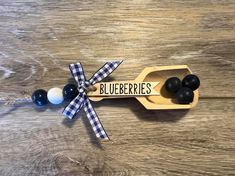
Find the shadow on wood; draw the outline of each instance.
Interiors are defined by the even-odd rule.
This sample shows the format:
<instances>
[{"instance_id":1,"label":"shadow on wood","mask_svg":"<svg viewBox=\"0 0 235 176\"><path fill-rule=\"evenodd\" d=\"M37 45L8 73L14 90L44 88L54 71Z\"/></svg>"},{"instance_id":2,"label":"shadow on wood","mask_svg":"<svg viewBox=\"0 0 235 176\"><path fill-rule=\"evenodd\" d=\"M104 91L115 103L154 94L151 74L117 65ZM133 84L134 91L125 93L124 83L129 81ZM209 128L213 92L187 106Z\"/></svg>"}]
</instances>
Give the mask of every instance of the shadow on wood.
<instances>
[{"instance_id":1,"label":"shadow on wood","mask_svg":"<svg viewBox=\"0 0 235 176\"><path fill-rule=\"evenodd\" d=\"M138 119L145 121L167 122L175 122L179 120L185 116L189 110L185 109L173 110L148 110L143 107L138 101L132 98L124 98L122 99L107 99L97 103L93 103L94 107L100 107L104 106L117 107L117 109L122 108L127 108L131 109Z\"/></svg>"},{"instance_id":2,"label":"shadow on wood","mask_svg":"<svg viewBox=\"0 0 235 176\"><path fill-rule=\"evenodd\" d=\"M71 119L65 118L64 119L62 122L63 125L69 128L72 128L75 123L75 121L80 120L83 122L87 132L88 133L90 138L90 142L96 147L102 149L103 149L100 143L100 140L95 136L94 131L93 131L90 123L87 117L86 116L85 112L82 109L82 111L77 113L75 118Z\"/></svg>"}]
</instances>

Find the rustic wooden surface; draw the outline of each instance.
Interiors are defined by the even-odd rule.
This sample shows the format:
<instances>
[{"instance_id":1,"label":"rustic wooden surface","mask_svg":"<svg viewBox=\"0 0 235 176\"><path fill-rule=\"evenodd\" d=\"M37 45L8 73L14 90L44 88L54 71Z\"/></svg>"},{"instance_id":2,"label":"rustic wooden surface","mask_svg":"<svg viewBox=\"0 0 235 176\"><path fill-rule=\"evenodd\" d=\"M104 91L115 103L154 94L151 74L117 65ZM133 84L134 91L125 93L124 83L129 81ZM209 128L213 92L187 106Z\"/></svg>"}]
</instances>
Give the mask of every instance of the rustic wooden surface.
<instances>
[{"instance_id":1,"label":"rustic wooden surface","mask_svg":"<svg viewBox=\"0 0 235 176\"><path fill-rule=\"evenodd\" d=\"M197 0L193 1L173 0L151 1L152 0L115 1L39 0L0 0L0 96L19 96L24 91L31 91L37 88L49 89L54 86L63 87L71 76L68 70L68 64L79 61L83 63L87 74L90 75L106 61L122 58L124 62L112 76L116 80L123 80L134 79L145 66L188 64L194 73L198 74L201 78L200 99L198 106L190 111L147 111L135 100L130 99L118 100L105 100L94 105L112 141L108 142L100 142L95 138L84 114L80 114L82 118L71 121L63 120L61 113L64 106L43 108L39 109L30 104L24 104L14 107L0 105L0 176L31 175L195 175L235 175L235 58L235 0Z\"/></svg>"}]
</instances>

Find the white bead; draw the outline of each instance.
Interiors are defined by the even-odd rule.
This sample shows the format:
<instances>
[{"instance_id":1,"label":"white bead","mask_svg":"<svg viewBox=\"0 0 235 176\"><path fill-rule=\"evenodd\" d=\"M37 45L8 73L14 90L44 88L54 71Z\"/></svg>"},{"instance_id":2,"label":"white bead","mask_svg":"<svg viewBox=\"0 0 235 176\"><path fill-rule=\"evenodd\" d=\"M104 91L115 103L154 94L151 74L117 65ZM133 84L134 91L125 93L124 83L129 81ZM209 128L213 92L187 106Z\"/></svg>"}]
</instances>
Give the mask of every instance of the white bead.
<instances>
[{"instance_id":1,"label":"white bead","mask_svg":"<svg viewBox=\"0 0 235 176\"><path fill-rule=\"evenodd\" d=\"M62 91L62 89L55 87L56 88L52 88L48 91L47 95L47 99L48 97L49 102L56 105L62 103L64 99Z\"/></svg>"}]
</instances>

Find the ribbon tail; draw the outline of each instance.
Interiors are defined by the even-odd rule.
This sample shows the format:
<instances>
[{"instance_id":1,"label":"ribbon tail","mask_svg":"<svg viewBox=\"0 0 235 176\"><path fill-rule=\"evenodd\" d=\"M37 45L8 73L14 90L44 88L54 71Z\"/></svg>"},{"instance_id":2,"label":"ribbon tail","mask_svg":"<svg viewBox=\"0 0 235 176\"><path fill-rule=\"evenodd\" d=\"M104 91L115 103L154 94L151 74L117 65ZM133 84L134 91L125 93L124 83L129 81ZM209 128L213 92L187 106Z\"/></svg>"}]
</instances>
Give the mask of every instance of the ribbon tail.
<instances>
[{"instance_id":1,"label":"ribbon tail","mask_svg":"<svg viewBox=\"0 0 235 176\"><path fill-rule=\"evenodd\" d=\"M81 63L77 63L75 64L71 64L70 63L69 68L73 77L76 81L79 85L80 84L86 80L83 67L82 67Z\"/></svg>"},{"instance_id":2,"label":"ribbon tail","mask_svg":"<svg viewBox=\"0 0 235 176\"><path fill-rule=\"evenodd\" d=\"M65 116L70 119L74 118L74 116L75 116L77 112L79 112L84 105L84 101L85 93L79 93L79 95L71 101L69 105L64 109L63 114Z\"/></svg>"},{"instance_id":3,"label":"ribbon tail","mask_svg":"<svg viewBox=\"0 0 235 176\"><path fill-rule=\"evenodd\" d=\"M96 137L101 139L108 140L109 140L109 138L102 125L99 119L99 118L91 104L89 99L86 97L85 96L84 107L84 111L85 111L91 125L93 130L96 135Z\"/></svg>"},{"instance_id":4,"label":"ribbon tail","mask_svg":"<svg viewBox=\"0 0 235 176\"><path fill-rule=\"evenodd\" d=\"M101 81L113 72L122 62L123 61L114 61L112 62L108 62L103 65L90 79L89 82L92 84L90 85L94 85L96 83Z\"/></svg>"}]
</instances>

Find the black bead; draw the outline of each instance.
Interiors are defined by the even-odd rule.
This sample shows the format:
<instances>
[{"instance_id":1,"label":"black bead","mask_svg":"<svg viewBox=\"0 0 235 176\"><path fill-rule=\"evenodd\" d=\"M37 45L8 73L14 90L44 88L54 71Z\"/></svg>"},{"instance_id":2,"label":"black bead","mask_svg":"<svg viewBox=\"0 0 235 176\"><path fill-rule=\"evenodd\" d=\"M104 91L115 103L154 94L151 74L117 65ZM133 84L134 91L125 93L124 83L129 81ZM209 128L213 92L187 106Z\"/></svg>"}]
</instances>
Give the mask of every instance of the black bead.
<instances>
[{"instance_id":1,"label":"black bead","mask_svg":"<svg viewBox=\"0 0 235 176\"><path fill-rule=\"evenodd\" d=\"M179 78L175 77L172 77L168 79L167 80L165 83L165 87L168 92L175 93L180 89L182 85L181 84L181 80Z\"/></svg>"},{"instance_id":2,"label":"black bead","mask_svg":"<svg viewBox=\"0 0 235 176\"><path fill-rule=\"evenodd\" d=\"M178 103L183 104L188 104L192 102L194 97L194 93L191 89L186 87L182 87L176 94L176 98L178 102Z\"/></svg>"},{"instance_id":3,"label":"black bead","mask_svg":"<svg viewBox=\"0 0 235 176\"><path fill-rule=\"evenodd\" d=\"M191 74L186 76L185 77L182 82L183 87L187 87L193 90L196 90L200 85L200 81L198 77L195 75Z\"/></svg>"},{"instance_id":4,"label":"black bead","mask_svg":"<svg viewBox=\"0 0 235 176\"><path fill-rule=\"evenodd\" d=\"M32 95L32 99L33 103L34 103L39 106L42 106L47 104L48 102L47 96L47 92L46 91L42 89L39 89L35 91Z\"/></svg>"},{"instance_id":5,"label":"black bead","mask_svg":"<svg viewBox=\"0 0 235 176\"><path fill-rule=\"evenodd\" d=\"M67 84L63 89L63 95L66 100L73 100L78 94L78 90L76 85L72 84Z\"/></svg>"}]
</instances>

